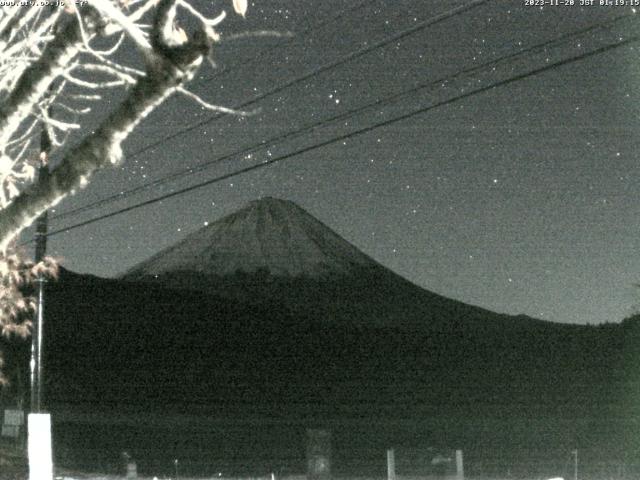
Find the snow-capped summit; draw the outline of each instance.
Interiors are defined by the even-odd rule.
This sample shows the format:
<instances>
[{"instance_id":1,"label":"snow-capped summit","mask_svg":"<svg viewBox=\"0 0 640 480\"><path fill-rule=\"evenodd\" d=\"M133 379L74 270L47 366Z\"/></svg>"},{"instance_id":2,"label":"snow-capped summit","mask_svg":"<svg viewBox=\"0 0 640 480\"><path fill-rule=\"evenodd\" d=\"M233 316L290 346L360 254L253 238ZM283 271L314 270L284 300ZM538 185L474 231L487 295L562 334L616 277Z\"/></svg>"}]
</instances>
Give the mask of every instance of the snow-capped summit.
<instances>
[{"instance_id":1,"label":"snow-capped summit","mask_svg":"<svg viewBox=\"0 0 640 480\"><path fill-rule=\"evenodd\" d=\"M194 232L177 244L162 251L128 271L123 277L130 279L183 272L222 276L239 272L250 273L267 270L271 275L293 277L301 276L316 277L329 273L348 273L356 267L372 267L378 264L293 202L269 197L250 202L246 207Z\"/></svg>"}]
</instances>

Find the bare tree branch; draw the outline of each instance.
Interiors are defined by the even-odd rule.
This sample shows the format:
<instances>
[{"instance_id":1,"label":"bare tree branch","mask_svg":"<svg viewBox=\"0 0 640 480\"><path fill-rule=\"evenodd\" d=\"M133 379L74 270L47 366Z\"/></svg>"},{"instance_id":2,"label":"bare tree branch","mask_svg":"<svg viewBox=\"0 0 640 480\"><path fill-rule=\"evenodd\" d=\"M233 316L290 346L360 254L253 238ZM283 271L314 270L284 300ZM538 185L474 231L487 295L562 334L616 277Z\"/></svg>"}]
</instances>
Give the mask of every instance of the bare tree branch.
<instances>
[{"instance_id":1,"label":"bare tree branch","mask_svg":"<svg viewBox=\"0 0 640 480\"><path fill-rule=\"evenodd\" d=\"M116 110L112 112L97 130L67 154L49 176L14 199L0 214L0 250L5 249L14 236L27 224L29 224L44 211L78 188L83 187L96 169L121 162L122 154L121 144L137 124L187 80L191 78L204 57L208 54L211 47L208 37L196 32L191 39L182 45L174 46L167 44L167 24L173 21L176 3L172 0L160 0L154 27L155 32L165 32L153 35L152 39L154 61L149 63L146 75L138 79L126 98Z\"/></svg>"},{"instance_id":2,"label":"bare tree branch","mask_svg":"<svg viewBox=\"0 0 640 480\"><path fill-rule=\"evenodd\" d=\"M45 94L50 85L57 76L63 73L66 66L78 52L82 39L80 25L76 22L69 22L55 37L46 48L39 60L25 70L11 94L0 107L0 146L5 144L18 129L23 120L29 115L33 107ZM95 29L99 26L96 22L92 22Z\"/></svg>"},{"instance_id":3,"label":"bare tree branch","mask_svg":"<svg viewBox=\"0 0 640 480\"><path fill-rule=\"evenodd\" d=\"M23 260L16 252L14 245L16 235L44 212L78 189L84 187L96 170L122 161L122 144L134 128L155 108L173 93L184 94L204 107L228 113L239 113L217 106L186 90L185 85L193 76L220 37L214 29L225 17L224 12L212 18L205 16L185 0L88 0L90 5L77 9L73 4L66 8L29 8L0 6L0 335L28 335L30 326L29 317L34 307L31 299L23 296L21 287L43 273L55 274L56 263L49 259L36 265ZM81 115L85 115L102 99L104 88L120 88L125 91L124 99L104 118L96 130L82 133ZM132 43L142 54L142 65L126 66L117 61L120 47ZM36 168L47 162L51 145L59 147L59 161L50 174L35 178ZM189 36L177 23L177 7L199 26ZM247 5L246 0L219 0L232 3L238 13L244 15ZM42 129L40 157L33 153L38 128ZM78 143L70 149L66 143L72 130ZM97 38L108 40L97 45ZM0 385L5 380L0 371ZM42 137L48 140L43 148Z\"/></svg>"}]
</instances>

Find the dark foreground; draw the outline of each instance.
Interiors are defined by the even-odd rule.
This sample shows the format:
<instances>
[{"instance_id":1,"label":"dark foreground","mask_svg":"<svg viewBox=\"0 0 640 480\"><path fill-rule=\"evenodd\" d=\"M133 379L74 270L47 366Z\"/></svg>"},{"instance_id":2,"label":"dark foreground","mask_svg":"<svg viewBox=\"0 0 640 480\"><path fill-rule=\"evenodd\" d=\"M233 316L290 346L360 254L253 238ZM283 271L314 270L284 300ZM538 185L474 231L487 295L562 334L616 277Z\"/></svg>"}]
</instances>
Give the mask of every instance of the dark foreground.
<instances>
[{"instance_id":1,"label":"dark foreground","mask_svg":"<svg viewBox=\"0 0 640 480\"><path fill-rule=\"evenodd\" d=\"M206 416L168 414L72 414L67 411L54 416L54 453L56 465L72 471L95 471L113 474L123 473L123 452L136 460L139 474L143 476L174 477L177 459L180 475L195 477L249 478L298 475L306 470L307 429L321 427L332 431L332 471L336 477L386 478L386 450L393 447L396 457L396 471L400 476L419 477L444 474L448 467L433 462L436 457L453 458L455 448L463 451L466 476L516 479L561 477L574 479L576 460L580 479L613 479L638 478L640 474L638 450L619 442L622 433L632 434L637 425L630 419L590 419L590 428L585 428L584 421L569 417L515 419L497 414L469 420L452 414L420 419L347 418L323 421L286 418L273 415L269 418L245 416L243 420Z\"/></svg>"}]
</instances>

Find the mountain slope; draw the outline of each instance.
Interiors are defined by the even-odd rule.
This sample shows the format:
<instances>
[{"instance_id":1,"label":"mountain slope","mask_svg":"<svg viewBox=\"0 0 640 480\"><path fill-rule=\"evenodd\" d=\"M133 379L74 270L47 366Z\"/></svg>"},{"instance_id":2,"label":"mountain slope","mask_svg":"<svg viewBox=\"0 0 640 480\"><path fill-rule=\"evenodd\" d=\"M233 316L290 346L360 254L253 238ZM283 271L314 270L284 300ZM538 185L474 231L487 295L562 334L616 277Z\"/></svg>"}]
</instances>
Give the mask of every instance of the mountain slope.
<instances>
[{"instance_id":1,"label":"mountain slope","mask_svg":"<svg viewBox=\"0 0 640 480\"><path fill-rule=\"evenodd\" d=\"M511 318L453 300L420 288L379 264L343 239L328 227L291 202L268 197L252 202L246 207L193 233L177 244L162 251L126 272L121 278L126 281L150 283L158 286L202 291L222 297L252 303L260 303L267 299L279 301L287 311L302 319L374 326L388 326L418 328L426 327L437 328L451 322L470 321L497 322L501 324Z\"/></svg>"},{"instance_id":2,"label":"mountain slope","mask_svg":"<svg viewBox=\"0 0 640 480\"><path fill-rule=\"evenodd\" d=\"M295 204L266 197L188 236L185 240L131 269L123 278L134 288L149 286L187 292L200 291L205 299L213 296L252 310L235 318L223 315L208 328L221 328L250 343L260 352L270 352L259 369L253 356L243 358L252 367L247 385L257 381L252 375L260 370L261 378L274 380L276 386L289 379L293 385L268 395L274 398L305 393L306 398L313 398L321 387L334 392L323 399L324 403L340 397L339 405L364 395L382 403L395 401L381 394L389 389L389 378L398 390L388 392L394 398L403 398L413 405L464 404L470 401L488 405L497 400L505 409L524 404L553 406L555 401L575 407L587 398L593 409L608 402L607 395L615 390L619 392L625 341L615 329L556 324L523 316L502 315L430 292L417 286L375 262ZM266 380L259 390L272 393L273 384ZM202 319L205 331L209 320Z\"/></svg>"},{"instance_id":3,"label":"mountain slope","mask_svg":"<svg viewBox=\"0 0 640 480\"><path fill-rule=\"evenodd\" d=\"M493 408L496 404L506 412L526 405L538 409L597 409L611 401L608 397L618 391L621 370L634 371L623 356L636 341L624 338L618 325L604 328L555 324L493 314L471 320L453 309L436 326L429 322L422 328L401 328L364 322L357 323L288 310L278 299L264 299L259 303L239 302L195 291L76 275L63 269L60 282L48 285L47 321L45 328L49 399L59 402L203 408L270 408L312 411L314 415L347 411L371 414L391 407L411 416L425 409Z\"/></svg>"},{"instance_id":4,"label":"mountain slope","mask_svg":"<svg viewBox=\"0 0 640 480\"><path fill-rule=\"evenodd\" d=\"M179 243L155 255L150 259L128 271L123 277L131 280L147 276L161 275L178 271L186 271L212 275L229 275L239 272L254 273L262 269L279 276L303 276L317 277L329 272L345 273L358 266L373 267L377 264L301 208L292 202L267 197L250 203L247 207L195 232Z\"/></svg>"},{"instance_id":5,"label":"mountain slope","mask_svg":"<svg viewBox=\"0 0 640 480\"><path fill-rule=\"evenodd\" d=\"M198 413L240 422L247 418L277 419L306 426L327 422L386 426L403 421L415 425L416 436L459 445L483 445L488 442L507 448L537 444L556 450L583 445L637 445L637 437L626 426L640 417L637 405L640 322L595 327L568 325L498 314L426 291L376 263L290 202L264 199L207 227L129 271L122 279L103 279L62 270L59 282L48 283L45 331L46 398L53 410L60 405L97 410ZM23 364L22 372L28 372L27 344L9 360Z\"/></svg>"},{"instance_id":6,"label":"mountain slope","mask_svg":"<svg viewBox=\"0 0 640 480\"><path fill-rule=\"evenodd\" d=\"M56 445L75 451L99 452L117 459L120 452L139 446L135 453L141 463L155 457L166 461L169 442L182 442L193 451L208 452L226 445L229 449L214 460L234 462L233 451L251 450L247 455L255 455L256 443L247 444L261 427L269 433L267 444L298 452L307 426L331 425L340 453L335 466L364 458L373 462L387 446L405 442L463 447L466 457L488 445L511 458L537 447L547 455L579 445L583 452L592 447L604 455L620 450L637 451L637 399L640 323L594 327L556 324L487 313L470 322L463 309L441 310L441 321L417 328L399 328L395 321L389 326L333 317L302 309L296 313L274 297L245 302L187 289L171 289L158 284L103 279L62 271L59 282L47 284L47 320L45 324L46 403L54 414ZM200 432L195 435L192 424L171 423L172 416L187 414L203 420ZM427 317L432 314L425 305L391 306L390 312L403 310ZM71 420L66 426L60 412L91 412L94 420ZM116 420L126 413L136 421L120 428ZM98 428L103 432L87 446L87 433ZM158 430L163 418L170 419L160 435ZM291 458L283 454L270 460L284 462ZM370 452L370 443L374 437L380 445ZM273 431L280 426L287 431L279 436ZM351 473L362 473L358 464ZM217 421L217 427L203 421Z\"/></svg>"}]
</instances>

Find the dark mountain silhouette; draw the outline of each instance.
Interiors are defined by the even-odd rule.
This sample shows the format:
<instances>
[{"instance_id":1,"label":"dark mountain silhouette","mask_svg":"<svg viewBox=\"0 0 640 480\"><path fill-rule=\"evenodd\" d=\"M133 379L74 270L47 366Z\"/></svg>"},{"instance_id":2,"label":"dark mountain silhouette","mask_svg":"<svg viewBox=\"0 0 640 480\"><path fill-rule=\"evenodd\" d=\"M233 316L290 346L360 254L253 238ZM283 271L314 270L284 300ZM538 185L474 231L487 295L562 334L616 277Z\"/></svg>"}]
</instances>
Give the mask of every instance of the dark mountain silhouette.
<instances>
[{"instance_id":1,"label":"dark mountain silhouette","mask_svg":"<svg viewBox=\"0 0 640 480\"><path fill-rule=\"evenodd\" d=\"M387 442L384 432L413 430L436 441L459 445L482 444L521 448L534 443L550 449L602 445L637 449L637 433L640 353L640 320L594 326L559 324L525 317L498 314L426 291L379 265L293 203L266 198L199 231L127 272L122 278L109 280L62 270L59 281L47 285L46 362L46 399L51 408L81 408L123 411L185 412L233 419L266 418L303 424L350 422L383 429L375 437ZM26 348L11 361L25 363Z\"/></svg>"},{"instance_id":2,"label":"dark mountain silhouette","mask_svg":"<svg viewBox=\"0 0 640 480\"><path fill-rule=\"evenodd\" d=\"M440 328L442 323L491 319L496 322L514 323L513 317L503 316L432 293L414 285L371 259L293 202L268 197L251 203L247 207L195 232L177 244L162 251L126 272L121 279L180 289L197 290L223 297L258 304L266 299L280 301L292 314L323 322L339 322L353 325L419 328Z\"/></svg>"}]
</instances>

